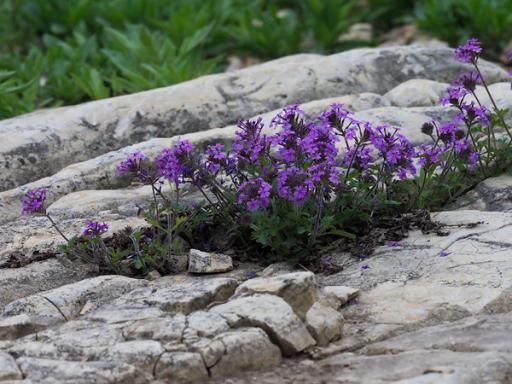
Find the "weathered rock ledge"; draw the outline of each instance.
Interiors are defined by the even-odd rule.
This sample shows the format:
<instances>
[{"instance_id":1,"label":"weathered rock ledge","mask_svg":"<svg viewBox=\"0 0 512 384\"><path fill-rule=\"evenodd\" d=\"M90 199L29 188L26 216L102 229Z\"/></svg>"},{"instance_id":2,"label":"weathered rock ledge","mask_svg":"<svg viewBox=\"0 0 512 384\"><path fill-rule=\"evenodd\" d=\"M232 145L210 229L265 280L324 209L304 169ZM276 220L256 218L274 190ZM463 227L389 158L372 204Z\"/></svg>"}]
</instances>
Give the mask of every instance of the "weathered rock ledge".
<instances>
[{"instance_id":1,"label":"weathered rock ledge","mask_svg":"<svg viewBox=\"0 0 512 384\"><path fill-rule=\"evenodd\" d=\"M287 57L231 73L206 76L170 87L68 107L40 111L0 122L0 167L2 171L0 190L5 190L52 174L70 164L92 158L106 152L155 137L169 137L228 125L240 118L245 118L295 103L301 103L331 97L367 92L383 94L407 80L419 78L447 82L452 81L460 71L469 68L454 61L452 50L441 47L408 46L376 49L358 49L329 56L301 55ZM508 80L506 71L493 64L481 60L481 69L490 83Z\"/></svg>"}]
</instances>

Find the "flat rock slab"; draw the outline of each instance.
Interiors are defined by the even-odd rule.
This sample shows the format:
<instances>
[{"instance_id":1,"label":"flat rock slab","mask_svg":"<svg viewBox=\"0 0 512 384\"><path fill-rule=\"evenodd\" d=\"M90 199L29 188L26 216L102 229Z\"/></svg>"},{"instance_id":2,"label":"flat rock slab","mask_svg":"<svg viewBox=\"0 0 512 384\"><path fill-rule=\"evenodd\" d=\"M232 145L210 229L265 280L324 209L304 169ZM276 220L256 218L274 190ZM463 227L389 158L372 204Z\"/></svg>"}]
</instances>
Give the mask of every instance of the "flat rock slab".
<instances>
[{"instance_id":1,"label":"flat rock slab","mask_svg":"<svg viewBox=\"0 0 512 384\"><path fill-rule=\"evenodd\" d=\"M283 298L293 293L303 295L313 289L315 299L319 299L313 273L299 272L268 279L267 288L272 285L279 287L273 294L262 294L258 289L243 290L233 295L240 282L235 278L199 276L169 276L150 281L133 279L120 276L99 276L22 298L7 304L0 318L0 378L13 379L24 378L33 382L50 383L88 382L111 383L149 383L154 380L171 381L175 383L198 381L242 371L275 367L283 361L281 357L299 353L316 344L308 329L314 334L320 344L324 345L341 334L342 316L335 309L315 301L307 313L307 321L303 322Z\"/></svg>"},{"instance_id":2,"label":"flat rock slab","mask_svg":"<svg viewBox=\"0 0 512 384\"><path fill-rule=\"evenodd\" d=\"M231 257L227 255L216 253L199 251L201 250L191 249L189 253L188 264L188 272L194 274L198 274L221 273L231 271L233 268L233 261Z\"/></svg>"},{"instance_id":3,"label":"flat rock slab","mask_svg":"<svg viewBox=\"0 0 512 384\"><path fill-rule=\"evenodd\" d=\"M341 353L319 361L304 360L300 362L292 362L263 373L250 373L230 378L231 384L254 383L272 384L283 383L348 383L352 384L381 383L419 384L430 383L442 384L499 383L507 383L512 365L511 313L500 315L477 316L451 323L429 327L395 337L379 343L371 344L357 353ZM215 379L212 383L221 383Z\"/></svg>"}]
</instances>

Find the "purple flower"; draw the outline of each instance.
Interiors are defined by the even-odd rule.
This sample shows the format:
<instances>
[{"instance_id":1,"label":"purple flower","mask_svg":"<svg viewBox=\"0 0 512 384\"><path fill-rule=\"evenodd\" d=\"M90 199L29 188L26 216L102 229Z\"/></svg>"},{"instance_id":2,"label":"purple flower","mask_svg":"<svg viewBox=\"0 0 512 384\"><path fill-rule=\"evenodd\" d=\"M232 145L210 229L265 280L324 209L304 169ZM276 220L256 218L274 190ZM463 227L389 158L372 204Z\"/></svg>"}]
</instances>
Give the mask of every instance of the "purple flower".
<instances>
[{"instance_id":1,"label":"purple flower","mask_svg":"<svg viewBox=\"0 0 512 384\"><path fill-rule=\"evenodd\" d=\"M209 145L207 148L205 165L207 170L213 173L217 173L221 168L221 167L226 165L227 159L227 155L223 151L224 145L220 143L215 143L217 144Z\"/></svg>"},{"instance_id":2,"label":"purple flower","mask_svg":"<svg viewBox=\"0 0 512 384\"><path fill-rule=\"evenodd\" d=\"M457 125L453 122L446 122L440 126L437 133L440 140L446 145L452 144L454 141L456 137L456 133L459 129Z\"/></svg>"},{"instance_id":3,"label":"purple flower","mask_svg":"<svg viewBox=\"0 0 512 384\"><path fill-rule=\"evenodd\" d=\"M360 268L362 269L360 270L366 270L370 268L368 264L367 263L363 263L365 264L362 264Z\"/></svg>"},{"instance_id":4,"label":"purple flower","mask_svg":"<svg viewBox=\"0 0 512 384\"><path fill-rule=\"evenodd\" d=\"M100 236L102 234L108 231L108 225L105 223L101 223L97 221L91 220L90 220L86 222L86 227L83 232L82 234L84 237L91 238L96 238Z\"/></svg>"},{"instance_id":5,"label":"purple flower","mask_svg":"<svg viewBox=\"0 0 512 384\"><path fill-rule=\"evenodd\" d=\"M467 89L459 85L451 85L447 90L446 95L441 97L440 101L442 105L448 105L459 106L462 102L465 96L469 93Z\"/></svg>"},{"instance_id":6,"label":"purple flower","mask_svg":"<svg viewBox=\"0 0 512 384\"><path fill-rule=\"evenodd\" d=\"M301 143L304 151L307 155L309 159L316 163L323 162L334 163L337 155L337 150L335 145L337 138L332 128L325 124L318 125L311 125L308 133Z\"/></svg>"},{"instance_id":7,"label":"purple flower","mask_svg":"<svg viewBox=\"0 0 512 384\"><path fill-rule=\"evenodd\" d=\"M246 206L249 211L254 211L268 207L269 203L270 194L272 186L268 183L263 180L263 179L259 177L243 183L240 185L238 193L239 193L237 203Z\"/></svg>"},{"instance_id":8,"label":"purple flower","mask_svg":"<svg viewBox=\"0 0 512 384\"><path fill-rule=\"evenodd\" d=\"M312 181L315 183L338 185L340 182L339 175L340 177L340 172L335 166L328 163L321 163L319 164L314 164L308 168L308 173Z\"/></svg>"},{"instance_id":9,"label":"purple flower","mask_svg":"<svg viewBox=\"0 0 512 384\"><path fill-rule=\"evenodd\" d=\"M477 123L483 125L487 125L487 126L491 124L491 112L484 106L477 106L473 101L470 103L463 103L462 108L465 115L469 124Z\"/></svg>"},{"instance_id":10,"label":"purple flower","mask_svg":"<svg viewBox=\"0 0 512 384\"><path fill-rule=\"evenodd\" d=\"M277 189L279 196L289 201L299 204L308 198L310 192L314 189L314 185L306 172L294 166L292 166L278 173L277 185Z\"/></svg>"},{"instance_id":11,"label":"purple flower","mask_svg":"<svg viewBox=\"0 0 512 384\"><path fill-rule=\"evenodd\" d=\"M451 254L452 253L445 250L442 250L440 253L440 257L445 257Z\"/></svg>"},{"instance_id":12,"label":"purple flower","mask_svg":"<svg viewBox=\"0 0 512 384\"><path fill-rule=\"evenodd\" d=\"M423 167L429 167L433 165L438 165L441 161L440 157L443 152L442 149L436 146L431 146L423 144L419 148L417 152L418 164Z\"/></svg>"},{"instance_id":13,"label":"purple flower","mask_svg":"<svg viewBox=\"0 0 512 384\"><path fill-rule=\"evenodd\" d=\"M192 167L190 155L194 148L194 146L187 140L183 140L178 142L171 148L165 148L156 159L155 162L157 168L160 175L175 183L177 187L184 179L184 178L192 175Z\"/></svg>"},{"instance_id":14,"label":"purple flower","mask_svg":"<svg viewBox=\"0 0 512 384\"><path fill-rule=\"evenodd\" d=\"M324 124L340 132L342 136L348 140L354 139L356 135L357 130L357 126L360 122L356 120L351 112L342 104L336 103L332 103L329 108L319 116L319 120Z\"/></svg>"},{"instance_id":15,"label":"purple flower","mask_svg":"<svg viewBox=\"0 0 512 384\"><path fill-rule=\"evenodd\" d=\"M22 208L21 215L28 215L34 213L38 213L42 211L44 203L46 199L47 188L35 188L37 189L30 190L23 196L21 200Z\"/></svg>"},{"instance_id":16,"label":"purple flower","mask_svg":"<svg viewBox=\"0 0 512 384\"><path fill-rule=\"evenodd\" d=\"M388 246L391 247L398 247L402 245L400 241L391 240L389 241L388 242Z\"/></svg>"},{"instance_id":17,"label":"purple flower","mask_svg":"<svg viewBox=\"0 0 512 384\"><path fill-rule=\"evenodd\" d=\"M480 153L475 151L476 152L471 152L468 157L468 161L470 166L470 169L475 169L480 158Z\"/></svg>"},{"instance_id":18,"label":"purple flower","mask_svg":"<svg viewBox=\"0 0 512 384\"><path fill-rule=\"evenodd\" d=\"M303 118L303 111L296 105L293 106L287 107L272 120L271 126L276 127L281 127L279 133L274 136L272 140L274 145L278 146L278 153L282 161L288 164L303 165L305 154L304 152L303 141L310 132L313 124L306 124Z\"/></svg>"},{"instance_id":19,"label":"purple flower","mask_svg":"<svg viewBox=\"0 0 512 384\"><path fill-rule=\"evenodd\" d=\"M475 91L476 87L477 84L481 83L481 76L475 71L470 71L468 72L463 74L459 76L459 78L452 84L460 86L469 92L471 92Z\"/></svg>"},{"instance_id":20,"label":"purple flower","mask_svg":"<svg viewBox=\"0 0 512 384\"><path fill-rule=\"evenodd\" d=\"M471 38L466 41L466 43L460 46L455 49L455 59L460 62L471 63L475 63L482 52L481 42L475 38Z\"/></svg>"},{"instance_id":21,"label":"purple flower","mask_svg":"<svg viewBox=\"0 0 512 384\"><path fill-rule=\"evenodd\" d=\"M406 179L408 173L413 175L416 174L416 169L413 163L415 152L413 145L408 139L399 132L398 128L394 128L387 125L380 125L374 130L370 138L371 143L378 149L386 164L391 171L395 171L397 176L402 180Z\"/></svg>"},{"instance_id":22,"label":"purple flower","mask_svg":"<svg viewBox=\"0 0 512 384\"><path fill-rule=\"evenodd\" d=\"M343 165L349 167L356 169L360 171L364 171L368 169L371 163L374 161L371 148L367 146L363 147L359 147L353 146L344 155L342 162Z\"/></svg>"},{"instance_id":23,"label":"purple flower","mask_svg":"<svg viewBox=\"0 0 512 384\"><path fill-rule=\"evenodd\" d=\"M233 144L233 149L238 161L244 163L255 164L265 152L269 145L269 143L266 136L261 133L263 128L262 118L261 117L255 120L239 120L237 124L238 130L236 133L236 137Z\"/></svg>"},{"instance_id":24,"label":"purple flower","mask_svg":"<svg viewBox=\"0 0 512 384\"><path fill-rule=\"evenodd\" d=\"M146 183L151 183L152 179L152 173L149 167L143 167L143 163L146 158L145 154L140 151L136 151L128 155L128 157L117 165L116 172L119 177L125 174L132 174L138 177L141 182Z\"/></svg>"},{"instance_id":25,"label":"purple flower","mask_svg":"<svg viewBox=\"0 0 512 384\"><path fill-rule=\"evenodd\" d=\"M303 116L304 118L304 111L296 104L289 106L284 108L283 111L276 115L272 120L270 126L275 127L280 126L282 130L289 130L297 132L303 127L304 123Z\"/></svg>"},{"instance_id":26,"label":"purple flower","mask_svg":"<svg viewBox=\"0 0 512 384\"><path fill-rule=\"evenodd\" d=\"M129 154L127 158L119 163L117 166L117 174L120 176L127 173L136 173L139 169L141 162L147 158L144 153L140 151L136 151Z\"/></svg>"}]
</instances>

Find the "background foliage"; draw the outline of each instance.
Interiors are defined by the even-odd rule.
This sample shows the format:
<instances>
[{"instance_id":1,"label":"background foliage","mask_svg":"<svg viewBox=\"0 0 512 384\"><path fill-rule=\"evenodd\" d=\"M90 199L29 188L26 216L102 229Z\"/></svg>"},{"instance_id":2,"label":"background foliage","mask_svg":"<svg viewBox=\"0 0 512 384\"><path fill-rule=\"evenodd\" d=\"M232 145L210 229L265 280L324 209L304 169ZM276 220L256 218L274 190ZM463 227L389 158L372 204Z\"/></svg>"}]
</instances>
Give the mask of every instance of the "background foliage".
<instances>
[{"instance_id":1,"label":"background foliage","mask_svg":"<svg viewBox=\"0 0 512 384\"><path fill-rule=\"evenodd\" d=\"M370 22L375 26L376 36L400 24L413 22L429 33L454 45L471 36L479 36L495 58L501 53L512 37L512 0L366 0L200 0L3 0L0 4L0 119L45 107L71 104L150 89L180 82L205 74L224 70L230 55L266 60L299 52L332 53L362 45L373 45L378 42L340 41L338 37L356 22Z\"/></svg>"}]
</instances>

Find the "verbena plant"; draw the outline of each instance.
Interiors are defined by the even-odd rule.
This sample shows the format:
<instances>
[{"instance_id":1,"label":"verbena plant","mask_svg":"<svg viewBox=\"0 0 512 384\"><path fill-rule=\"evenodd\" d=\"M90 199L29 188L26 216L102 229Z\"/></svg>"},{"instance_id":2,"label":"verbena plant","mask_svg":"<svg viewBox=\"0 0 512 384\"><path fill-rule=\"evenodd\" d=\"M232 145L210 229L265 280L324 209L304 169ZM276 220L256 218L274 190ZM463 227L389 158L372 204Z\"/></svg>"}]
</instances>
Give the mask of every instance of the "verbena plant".
<instances>
[{"instance_id":1,"label":"verbena plant","mask_svg":"<svg viewBox=\"0 0 512 384\"><path fill-rule=\"evenodd\" d=\"M429 121L420 128L431 142L415 148L399 129L385 124L375 125L359 120L341 104L334 104L314 119L306 119L303 111L297 106L287 107L272 120L269 127L272 134L265 134L262 118L239 121L233 144L230 149L219 143L210 145L201 153L188 140L179 140L170 148L166 148L152 161L141 152L134 152L118 165L117 174L133 177L152 187L153 199L145 216L151 227L124 234L129 241L122 244L116 241L106 244L100 235L107 229L106 224L90 222L81 237L70 240L65 251L97 261L106 269L120 270L127 265L142 272L154 267L163 271L170 254L183 251L185 246L212 248L209 237L217 228L231 242L226 245L267 260L290 260L296 262L308 262L325 245L339 237L353 239L377 217L390 217L420 209L433 209L454 199L483 179L500 172L511 163L512 132L505 120L505 111L498 108L480 71L478 63L482 50L479 40L472 39L454 51L456 59L473 65L474 70L461 75L449 88L441 102L458 110L452 120L443 122ZM23 201L23 213L43 212L45 190L28 191ZM196 189L204 197L198 204L183 204L183 197L192 189ZM485 88L492 105L491 111L481 103L475 91L478 84ZM165 192L165 184L170 184L171 193Z\"/></svg>"}]
</instances>

